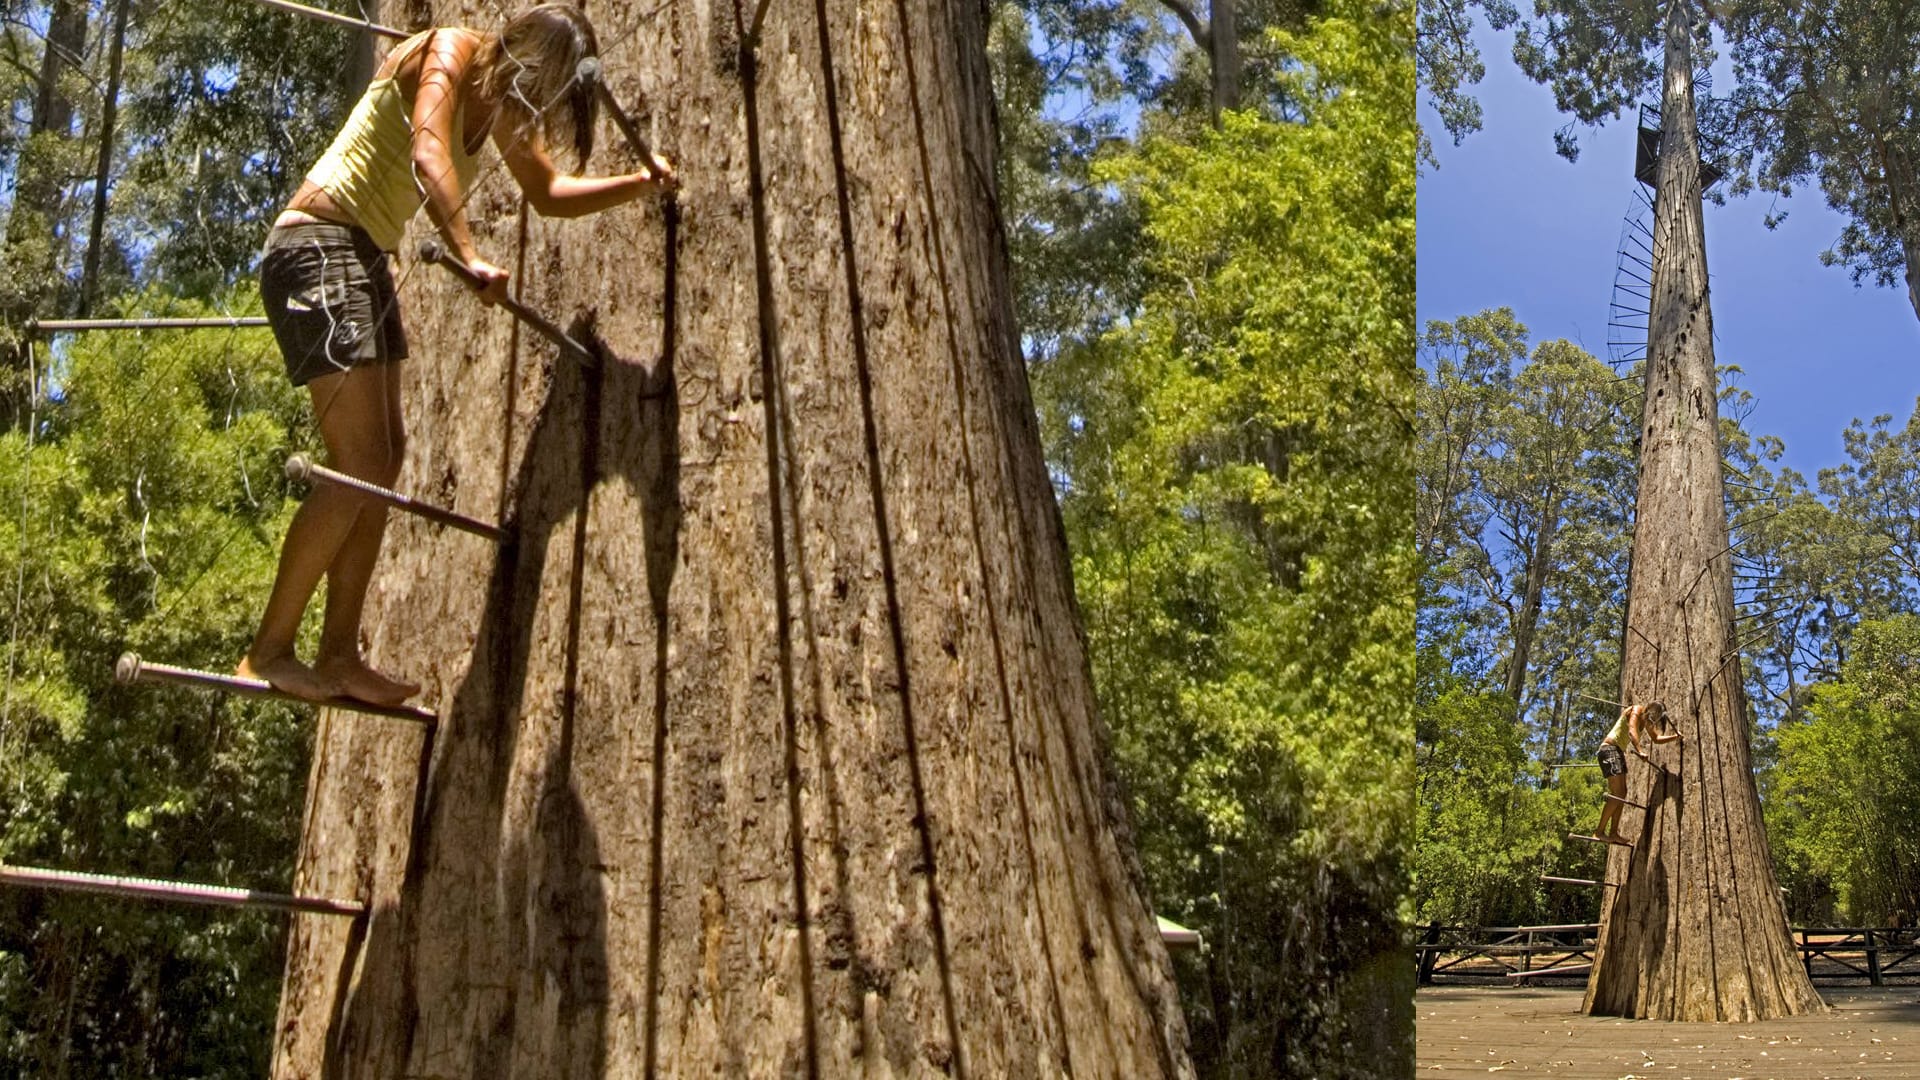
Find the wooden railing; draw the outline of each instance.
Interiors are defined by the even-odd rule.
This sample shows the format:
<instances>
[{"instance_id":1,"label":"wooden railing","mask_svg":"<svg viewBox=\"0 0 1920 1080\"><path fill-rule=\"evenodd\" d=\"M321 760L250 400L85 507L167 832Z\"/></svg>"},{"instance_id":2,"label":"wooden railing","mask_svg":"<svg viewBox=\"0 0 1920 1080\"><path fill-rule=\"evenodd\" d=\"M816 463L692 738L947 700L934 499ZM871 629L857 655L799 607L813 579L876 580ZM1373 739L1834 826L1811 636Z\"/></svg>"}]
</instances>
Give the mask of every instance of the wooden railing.
<instances>
[{"instance_id":1,"label":"wooden railing","mask_svg":"<svg viewBox=\"0 0 1920 1080\"><path fill-rule=\"evenodd\" d=\"M1543 978L1585 978L1592 959L1598 923L1510 927L1450 927L1430 923L1414 948L1420 985L1430 985L1438 978L1500 978L1521 982ZM1865 979L1870 985L1881 986L1891 979L1920 981L1920 928L1801 927L1790 930L1809 977L1818 981Z\"/></svg>"}]
</instances>

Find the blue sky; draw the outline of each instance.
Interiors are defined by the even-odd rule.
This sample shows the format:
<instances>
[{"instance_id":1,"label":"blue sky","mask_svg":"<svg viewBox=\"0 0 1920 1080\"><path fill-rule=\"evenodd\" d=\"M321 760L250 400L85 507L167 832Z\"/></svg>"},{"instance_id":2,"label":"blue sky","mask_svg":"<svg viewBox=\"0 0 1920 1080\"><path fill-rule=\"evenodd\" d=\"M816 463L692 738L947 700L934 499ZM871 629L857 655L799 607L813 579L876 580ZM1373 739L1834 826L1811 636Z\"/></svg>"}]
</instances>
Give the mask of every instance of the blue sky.
<instances>
[{"instance_id":1,"label":"blue sky","mask_svg":"<svg viewBox=\"0 0 1920 1080\"><path fill-rule=\"evenodd\" d=\"M1537 342L1563 336L1606 358L1608 310L1622 225L1632 197L1633 117L1581 132L1581 160L1573 165L1554 154L1551 133L1565 123L1547 90L1521 77L1509 59L1510 37L1481 31L1489 74L1476 91L1485 111L1485 126L1456 148L1422 101L1421 121L1434 140L1440 165L1419 179L1417 309L1421 326L1498 306L1511 306ZM1705 208L1717 359L1744 368L1741 384L1757 398L1749 428L1785 439L1787 464L1813 480L1818 470L1845 461L1841 433L1851 420L1889 412L1904 423L1920 394L1920 326L1901 288L1855 287L1845 270L1821 266L1817 256L1836 239L1843 223L1815 189L1778 204L1764 194ZM1791 211L1781 227L1769 232L1762 222L1770 206Z\"/></svg>"}]
</instances>

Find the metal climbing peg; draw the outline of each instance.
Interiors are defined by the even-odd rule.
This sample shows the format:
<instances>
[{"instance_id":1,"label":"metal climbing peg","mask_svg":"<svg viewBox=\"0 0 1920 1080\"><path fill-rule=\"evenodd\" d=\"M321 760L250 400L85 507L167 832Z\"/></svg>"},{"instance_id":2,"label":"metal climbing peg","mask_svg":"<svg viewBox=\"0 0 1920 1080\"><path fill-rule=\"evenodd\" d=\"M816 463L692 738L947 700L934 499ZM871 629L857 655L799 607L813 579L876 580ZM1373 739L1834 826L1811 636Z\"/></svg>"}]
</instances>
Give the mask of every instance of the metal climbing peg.
<instances>
[{"instance_id":1,"label":"metal climbing peg","mask_svg":"<svg viewBox=\"0 0 1920 1080\"><path fill-rule=\"evenodd\" d=\"M286 477L297 482L325 483L361 493L401 510L440 524L487 538L497 543L505 540L506 532L500 528L439 507L420 502L410 497L314 463L306 454L295 454L288 458L285 467Z\"/></svg>"},{"instance_id":2,"label":"metal climbing peg","mask_svg":"<svg viewBox=\"0 0 1920 1080\"><path fill-rule=\"evenodd\" d=\"M338 697L316 702L286 694L263 680L216 673L141 660L137 654L128 651L119 657L114 670L115 683L124 686L155 682L167 682L249 696L271 698L390 717L422 723L431 731L436 723L435 713L423 708L405 705L383 706L353 698Z\"/></svg>"},{"instance_id":3,"label":"metal climbing peg","mask_svg":"<svg viewBox=\"0 0 1920 1080\"><path fill-rule=\"evenodd\" d=\"M367 906L361 902L289 895L246 889L155 879L97 874L0 864L0 885L85 893L132 899L356 917L364 914Z\"/></svg>"},{"instance_id":4,"label":"metal climbing peg","mask_svg":"<svg viewBox=\"0 0 1920 1080\"><path fill-rule=\"evenodd\" d=\"M569 336L555 324L518 301L508 297L499 303L518 319L549 339L585 366L596 367L600 364L599 354ZM446 250L438 240L428 239L421 242L418 250L419 256L423 261L445 267L476 291L485 286L476 272L466 263Z\"/></svg>"}]
</instances>

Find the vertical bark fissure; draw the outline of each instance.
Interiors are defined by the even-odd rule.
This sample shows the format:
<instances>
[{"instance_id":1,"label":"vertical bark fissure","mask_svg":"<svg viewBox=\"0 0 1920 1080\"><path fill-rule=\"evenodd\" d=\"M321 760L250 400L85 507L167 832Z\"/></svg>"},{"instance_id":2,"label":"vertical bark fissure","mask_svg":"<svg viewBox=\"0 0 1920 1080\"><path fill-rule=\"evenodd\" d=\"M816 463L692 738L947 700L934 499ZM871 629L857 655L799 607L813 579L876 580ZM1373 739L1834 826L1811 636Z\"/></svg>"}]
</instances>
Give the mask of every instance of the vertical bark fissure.
<instances>
[{"instance_id":1,"label":"vertical bark fissure","mask_svg":"<svg viewBox=\"0 0 1920 1080\"><path fill-rule=\"evenodd\" d=\"M914 826L925 875L925 887L948 1034L953 1046L955 1074L966 1076L966 1056L960 1039L952 977L950 949L941 904L935 845L929 815L893 542L882 464L850 198L826 1L815 0L814 7L830 151L835 183L835 199L862 422L869 496L872 504L899 692L903 734L914 807Z\"/></svg>"},{"instance_id":2,"label":"vertical bark fissure","mask_svg":"<svg viewBox=\"0 0 1920 1080\"><path fill-rule=\"evenodd\" d=\"M1023 767L992 570L985 556L984 532L972 446L969 392L955 323L953 289L938 218L933 209L933 176L911 24L906 0L895 0L904 70L906 76L921 179L924 219L938 283L943 327L949 351L973 551L984 592L983 604L993 651L997 691L1008 743L1009 759L1030 878L1037 883L1040 873L1025 771ZM1049 999L1058 1034L1060 1056L1067 1075L1073 1075L1072 1041L1061 999L1058 970L1046 908L1036 888L1034 905L1048 976ZM1064 867L1074 908L1079 910L1079 884L1071 862ZM1113 1057L1109 1025L1097 1025L1109 1042L1109 1056Z\"/></svg>"},{"instance_id":3,"label":"vertical bark fissure","mask_svg":"<svg viewBox=\"0 0 1920 1080\"><path fill-rule=\"evenodd\" d=\"M511 319L509 327L509 342L507 350L501 430L496 521L504 524L508 519L512 496L511 487L513 452L513 424L517 398L522 335L520 319ZM523 197L518 200L516 235L516 260L512 279L516 297L524 300L523 286L527 273L528 201Z\"/></svg>"},{"instance_id":4,"label":"vertical bark fissure","mask_svg":"<svg viewBox=\"0 0 1920 1080\"><path fill-rule=\"evenodd\" d=\"M654 694L651 771L647 930L643 1010L643 1067L647 1077L655 1076L658 1066L658 1042L662 906L664 902L664 867L665 781L668 722L669 599L666 588L650 591L655 637L653 690ZM669 198L663 209L664 248L661 365L670 394L676 383L679 206L677 199Z\"/></svg>"},{"instance_id":5,"label":"vertical bark fissure","mask_svg":"<svg viewBox=\"0 0 1920 1080\"><path fill-rule=\"evenodd\" d=\"M737 0L733 11L741 41L740 70L748 158L749 200L754 248L754 270L757 296L758 344L768 473L770 526L781 685L782 727L790 860L792 865L794 913L800 958L798 979L805 1029L803 1034L806 1075L811 1079L819 1076L819 1052L812 978L813 962L806 879L804 823L801 810L794 681L794 651L783 482L779 378L777 312L774 299L757 94L757 41L749 40Z\"/></svg>"}]
</instances>

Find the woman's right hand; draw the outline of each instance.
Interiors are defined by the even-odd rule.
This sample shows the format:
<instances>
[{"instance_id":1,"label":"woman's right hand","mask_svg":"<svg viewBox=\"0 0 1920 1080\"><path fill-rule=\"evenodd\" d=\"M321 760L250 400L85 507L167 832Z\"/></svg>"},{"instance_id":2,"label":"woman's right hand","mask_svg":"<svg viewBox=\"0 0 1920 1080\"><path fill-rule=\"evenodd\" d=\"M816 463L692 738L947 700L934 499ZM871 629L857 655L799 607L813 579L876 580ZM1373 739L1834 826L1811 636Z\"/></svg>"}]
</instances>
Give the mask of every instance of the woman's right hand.
<instances>
[{"instance_id":1,"label":"woman's right hand","mask_svg":"<svg viewBox=\"0 0 1920 1080\"><path fill-rule=\"evenodd\" d=\"M483 302L489 305L501 303L508 298L509 271L483 259L476 258L466 261L478 282L477 290Z\"/></svg>"}]
</instances>

